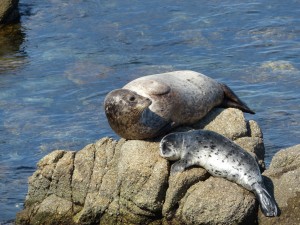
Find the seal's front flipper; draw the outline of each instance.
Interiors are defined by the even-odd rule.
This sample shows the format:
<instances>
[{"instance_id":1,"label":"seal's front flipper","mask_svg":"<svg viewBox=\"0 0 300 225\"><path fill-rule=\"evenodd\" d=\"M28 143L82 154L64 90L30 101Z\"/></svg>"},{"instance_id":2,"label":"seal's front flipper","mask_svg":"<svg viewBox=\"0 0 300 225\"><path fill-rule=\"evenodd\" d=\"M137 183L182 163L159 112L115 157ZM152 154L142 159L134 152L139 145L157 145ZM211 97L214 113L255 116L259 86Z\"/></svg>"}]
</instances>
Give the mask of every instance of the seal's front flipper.
<instances>
[{"instance_id":1,"label":"seal's front flipper","mask_svg":"<svg viewBox=\"0 0 300 225\"><path fill-rule=\"evenodd\" d=\"M159 136L164 135L172 130L178 126L175 122L170 122L168 123L158 130L160 131L157 132L157 136Z\"/></svg>"},{"instance_id":2,"label":"seal's front flipper","mask_svg":"<svg viewBox=\"0 0 300 225\"><path fill-rule=\"evenodd\" d=\"M154 80L155 79L149 79L139 78L129 83L123 87L125 89L138 90L136 89L144 91L145 94L150 95L163 95L167 94L171 91L171 87L167 84L163 82Z\"/></svg>"},{"instance_id":3,"label":"seal's front flipper","mask_svg":"<svg viewBox=\"0 0 300 225\"><path fill-rule=\"evenodd\" d=\"M220 106L225 108L229 108L230 107L239 109L243 111L251 114L255 114L255 112L250 109L243 101L239 99L237 95L226 85L224 84L219 84L222 86L224 93L224 99Z\"/></svg>"},{"instance_id":4,"label":"seal's front flipper","mask_svg":"<svg viewBox=\"0 0 300 225\"><path fill-rule=\"evenodd\" d=\"M191 155L186 155L185 157L177 161L171 166L171 170L170 174L172 175L178 172L182 172L186 169L196 164L194 163L193 162L193 156Z\"/></svg>"},{"instance_id":5,"label":"seal's front flipper","mask_svg":"<svg viewBox=\"0 0 300 225\"><path fill-rule=\"evenodd\" d=\"M171 170L170 174L173 175L178 172L182 172L188 167L187 162L185 159L180 159L182 160L177 161L171 166Z\"/></svg>"}]
</instances>

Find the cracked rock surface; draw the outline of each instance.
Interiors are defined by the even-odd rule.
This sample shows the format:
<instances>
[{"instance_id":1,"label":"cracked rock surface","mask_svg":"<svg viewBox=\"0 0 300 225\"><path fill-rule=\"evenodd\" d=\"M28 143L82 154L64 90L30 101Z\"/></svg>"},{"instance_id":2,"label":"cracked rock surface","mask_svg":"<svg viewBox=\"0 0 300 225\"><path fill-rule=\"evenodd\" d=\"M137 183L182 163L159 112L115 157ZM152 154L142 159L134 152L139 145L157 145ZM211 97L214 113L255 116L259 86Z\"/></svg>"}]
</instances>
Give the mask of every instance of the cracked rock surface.
<instances>
[{"instance_id":1,"label":"cracked rock surface","mask_svg":"<svg viewBox=\"0 0 300 225\"><path fill-rule=\"evenodd\" d=\"M25 208L17 216L16 224L101 224L105 225L114 224L149 224L153 225L164 224L257 224L257 217L258 205L253 194L236 184L221 178L212 177L202 168L193 167L181 173L169 175L171 163L159 156L159 138L152 141L131 140L127 141L123 139L118 141L108 138L103 138L95 143L88 145L78 152L59 150L54 151L39 161L37 170L29 179L29 188L25 203ZM246 121L242 112L236 109L216 109L199 124L195 125L197 127L216 131L232 139L243 148L255 155L263 171L264 148L261 130L255 121Z\"/></svg>"}]
</instances>

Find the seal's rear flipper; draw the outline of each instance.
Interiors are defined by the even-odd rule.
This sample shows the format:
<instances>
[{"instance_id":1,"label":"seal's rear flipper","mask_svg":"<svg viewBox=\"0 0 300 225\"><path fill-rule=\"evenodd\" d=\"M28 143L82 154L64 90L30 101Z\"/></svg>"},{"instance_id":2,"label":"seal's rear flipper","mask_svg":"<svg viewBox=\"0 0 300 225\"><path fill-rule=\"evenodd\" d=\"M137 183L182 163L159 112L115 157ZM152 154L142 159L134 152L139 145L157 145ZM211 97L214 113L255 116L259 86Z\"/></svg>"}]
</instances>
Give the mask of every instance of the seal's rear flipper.
<instances>
[{"instance_id":1,"label":"seal's rear flipper","mask_svg":"<svg viewBox=\"0 0 300 225\"><path fill-rule=\"evenodd\" d=\"M265 188L263 184L259 184L257 183L252 187L254 187L254 191L260 203L260 206L262 211L265 216L270 217L278 216L278 209L274 199L271 196Z\"/></svg>"},{"instance_id":2,"label":"seal's rear flipper","mask_svg":"<svg viewBox=\"0 0 300 225\"><path fill-rule=\"evenodd\" d=\"M239 109L243 111L251 114L255 114L255 112L250 109L243 101L239 99L237 95L226 85L221 83L220 85L222 86L224 93L224 99L220 106L225 108L229 108L230 107Z\"/></svg>"}]
</instances>

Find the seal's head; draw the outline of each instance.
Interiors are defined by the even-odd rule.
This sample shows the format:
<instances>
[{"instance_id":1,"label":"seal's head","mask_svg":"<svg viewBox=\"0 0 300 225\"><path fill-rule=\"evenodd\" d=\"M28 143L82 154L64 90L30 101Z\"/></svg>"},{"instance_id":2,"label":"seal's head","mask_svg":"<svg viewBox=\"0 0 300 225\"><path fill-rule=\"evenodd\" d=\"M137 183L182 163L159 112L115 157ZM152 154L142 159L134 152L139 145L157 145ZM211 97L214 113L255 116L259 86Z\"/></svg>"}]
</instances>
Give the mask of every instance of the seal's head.
<instances>
[{"instance_id":1,"label":"seal's head","mask_svg":"<svg viewBox=\"0 0 300 225\"><path fill-rule=\"evenodd\" d=\"M165 158L169 160L173 161L177 160L181 158L181 154L182 140L181 133L172 133L167 135L161 140L160 145L160 155Z\"/></svg>"},{"instance_id":2,"label":"seal's head","mask_svg":"<svg viewBox=\"0 0 300 225\"><path fill-rule=\"evenodd\" d=\"M144 110L148 108L152 103L150 99L142 96L133 91L125 89L118 89L112 91L108 93L104 101L105 112L109 123L112 128L115 132L121 136L126 138L127 129L138 123Z\"/></svg>"}]
</instances>

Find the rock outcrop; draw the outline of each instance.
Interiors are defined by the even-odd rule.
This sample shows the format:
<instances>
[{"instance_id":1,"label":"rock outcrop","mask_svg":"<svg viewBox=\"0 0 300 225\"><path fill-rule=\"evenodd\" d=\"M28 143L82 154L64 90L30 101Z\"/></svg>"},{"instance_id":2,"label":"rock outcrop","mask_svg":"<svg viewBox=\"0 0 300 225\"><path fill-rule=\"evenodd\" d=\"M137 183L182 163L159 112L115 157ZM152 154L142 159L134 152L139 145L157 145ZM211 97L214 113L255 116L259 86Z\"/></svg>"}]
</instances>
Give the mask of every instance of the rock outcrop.
<instances>
[{"instance_id":1,"label":"rock outcrop","mask_svg":"<svg viewBox=\"0 0 300 225\"><path fill-rule=\"evenodd\" d=\"M6 24L15 22L19 21L20 16L19 13L18 6L19 0L1 0L0 9L0 26Z\"/></svg>"},{"instance_id":2,"label":"rock outcrop","mask_svg":"<svg viewBox=\"0 0 300 225\"><path fill-rule=\"evenodd\" d=\"M280 151L273 157L269 169L264 172L265 180L269 187L273 189L275 198L282 214L279 217L271 218L264 217L260 212L259 215L259 220L260 224L267 225L280 225L284 224L293 225L300 225L300 144Z\"/></svg>"},{"instance_id":3,"label":"rock outcrop","mask_svg":"<svg viewBox=\"0 0 300 225\"><path fill-rule=\"evenodd\" d=\"M127 141L123 139L116 141L109 138L103 138L95 143L89 145L77 152L57 150L44 157L38 164L38 169L29 179L29 188L25 203L25 208L17 216L16 224L106 224L149 224L153 225L164 224L257 224L257 218L258 204L253 193L246 190L240 186L224 179L210 176L204 169L195 167L174 175L169 176L170 162L160 157L158 148L159 138L152 141L131 140ZM232 139L243 148L255 154L263 170L264 147L261 130L255 121L246 121L242 112L236 109L215 109L200 123L194 126L216 131ZM279 195L280 187L275 187L275 195ZM278 174L283 174L288 171L284 170ZM265 171L266 176L269 176L269 171ZM277 186L275 178L271 178ZM282 202L278 196L280 207ZM261 215L260 220L264 220Z\"/></svg>"}]
</instances>

